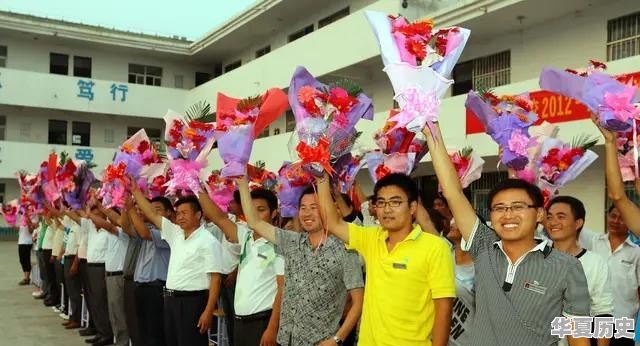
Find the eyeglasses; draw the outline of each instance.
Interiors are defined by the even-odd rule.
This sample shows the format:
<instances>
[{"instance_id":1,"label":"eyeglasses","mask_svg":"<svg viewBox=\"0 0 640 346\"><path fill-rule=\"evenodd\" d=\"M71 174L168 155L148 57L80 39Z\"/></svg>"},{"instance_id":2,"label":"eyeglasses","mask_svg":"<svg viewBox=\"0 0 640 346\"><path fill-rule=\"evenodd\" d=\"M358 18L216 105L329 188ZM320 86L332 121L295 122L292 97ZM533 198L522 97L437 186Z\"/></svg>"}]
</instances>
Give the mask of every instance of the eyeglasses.
<instances>
[{"instance_id":1,"label":"eyeglasses","mask_svg":"<svg viewBox=\"0 0 640 346\"><path fill-rule=\"evenodd\" d=\"M496 205L490 208L491 212L499 214L503 214L510 210L514 213L521 213L530 208L538 208L534 205L530 205L523 203L515 203L509 206L505 205Z\"/></svg>"},{"instance_id":2,"label":"eyeglasses","mask_svg":"<svg viewBox=\"0 0 640 346\"><path fill-rule=\"evenodd\" d=\"M389 206L392 208L398 208L401 204L405 202L406 201L400 200L391 200L387 201L383 200L376 200L374 206L378 209L383 209Z\"/></svg>"}]
</instances>

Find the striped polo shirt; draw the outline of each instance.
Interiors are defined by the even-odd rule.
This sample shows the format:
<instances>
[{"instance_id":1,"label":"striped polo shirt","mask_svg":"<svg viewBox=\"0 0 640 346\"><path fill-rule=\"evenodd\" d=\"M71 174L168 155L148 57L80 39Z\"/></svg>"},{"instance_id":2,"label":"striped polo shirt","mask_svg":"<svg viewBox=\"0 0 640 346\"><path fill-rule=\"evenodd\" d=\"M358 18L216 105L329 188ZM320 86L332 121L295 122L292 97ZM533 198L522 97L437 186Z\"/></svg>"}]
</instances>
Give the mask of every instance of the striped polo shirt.
<instances>
[{"instance_id":1,"label":"striped polo shirt","mask_svg":"<svg viewBox=\"0 0 640 346\"><path fill-rule=\"evenodd\" d=\"M474 259L476 287L476 316L483 316L475 319L471 338L478 345L501 345L538 346L557 345L559 338L551 335L551 323L554 318L560 316L590 316L590 300L586 278L579 259L554 250L544 241L513 263L504 252L499 238L495 232L478 219L472 233L467 241L462 241L461 248L469 252Z\"/></svg>"}]
</instances>

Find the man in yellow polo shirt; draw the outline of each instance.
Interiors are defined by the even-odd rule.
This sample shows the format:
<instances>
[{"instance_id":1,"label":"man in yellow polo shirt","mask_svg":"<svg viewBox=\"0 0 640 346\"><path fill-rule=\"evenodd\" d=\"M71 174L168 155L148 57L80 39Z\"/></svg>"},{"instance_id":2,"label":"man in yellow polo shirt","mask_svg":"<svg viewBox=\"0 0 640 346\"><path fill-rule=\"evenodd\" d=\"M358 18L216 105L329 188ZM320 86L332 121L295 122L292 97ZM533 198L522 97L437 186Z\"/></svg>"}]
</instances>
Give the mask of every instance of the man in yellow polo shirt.
<instances>
[{"instance_id":1,"label":"man in yellow polo shirt","mask_svg":"<svg viewBox=\"0 0 640 346\"><path fill-rule=\"evenodd\" d=\"M419 225L414 225L418 203L417 188L411 178L402 174L391 174L377 181L374 190L374 203L380 226L363 227L345 222L339 217L333 203L329 181L326 175L317 181L321 212L326 213L328 230L346 243L348 248L357 250L365 260L367 278L365 284L364 302L358 346L443 346L447 344L449 334L453 299L455 295L454 272L450 248L442 238L422 231Z\"/></svg>"}]
</instances>

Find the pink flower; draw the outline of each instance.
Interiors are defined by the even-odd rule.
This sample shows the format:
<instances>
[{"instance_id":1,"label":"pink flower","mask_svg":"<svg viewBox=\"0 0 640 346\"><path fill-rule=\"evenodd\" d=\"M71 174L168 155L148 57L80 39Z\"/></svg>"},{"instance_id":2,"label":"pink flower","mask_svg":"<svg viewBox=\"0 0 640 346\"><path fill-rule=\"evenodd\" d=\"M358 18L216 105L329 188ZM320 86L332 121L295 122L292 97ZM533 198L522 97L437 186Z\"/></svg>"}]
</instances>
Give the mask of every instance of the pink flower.
<instances>
[{"instance_id":1,"label":"pink flower","mask_svg":"<svg viewBox=\"0 0 640 346\"><path fill-rule=\"evenodd\" d=\"M604 97L603 107L605 111L611 111L618 120L625 122L634 117L638 117L640 114L640 110L637 109L632 102L635 92L635 88L629 87L625 87L623 93L613 93L605 92Z\"/></svg>"},{"instance_id":2,"label":"pink flower","mask_svg":"<svg viewBox=\"0 0 640 346\"><path fill-rule=\"evenodd\" d=\"M508 146L509 150L510 150L518 155L522 156L526 156L530 141L530 138L523 134L521 130L515 130L512 134L508 142Z\"/></svg>"}]
</instances>

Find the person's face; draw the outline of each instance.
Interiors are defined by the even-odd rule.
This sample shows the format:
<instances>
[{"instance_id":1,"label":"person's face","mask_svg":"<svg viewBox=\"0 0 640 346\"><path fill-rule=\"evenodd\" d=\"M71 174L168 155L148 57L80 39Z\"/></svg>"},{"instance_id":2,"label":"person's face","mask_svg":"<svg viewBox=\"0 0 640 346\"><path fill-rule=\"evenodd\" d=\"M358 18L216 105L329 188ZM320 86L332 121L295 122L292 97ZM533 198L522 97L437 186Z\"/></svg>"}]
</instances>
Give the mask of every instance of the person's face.
<instances>
[{"instance_id":1,"label":"person's face","mask_svg":"<svg viewBox=\"0 0 640 346\"><path fill-rule=\"evenodd\" d=\"M417 206L417 201L409 202L407 194L400 188L396 186L390 185L382 188L378 191L376 199L376 215L382 227L389 232L404 230L412 225Z\"/></svg>"},{"instance_id":2,"label":"person's face","mask_svg":"<svg viewBox=\"0 0 640 346\"><path fill-rule=\"evenodd\" d=\"M375 205L375 200L373 200L369 203L368 207L368 211L369 215L375 218L377 217L377 215Z\"/></svg>"},{"instance_id":3,"label":"person's face","mask_svg":"<svg viewBox=\"0 0 640 346\"><path fill-rule=\"evenodd\" d=\"M451 213L448 207L445 203L441 198L435 198L433 204L433 209L434 209L439 212L443 216L448 218L451 214Z\"/></svg>"},{"instance_id":4,"label":"person's face","mask_svg":"<svg viewBox=\"0 0 640 346\"><path fill-rule=\"evenodd\" d=\"M622 235L627 234L628 230L627 226L624 222L620 213L617 208L613 208L607 215L607 231L612 234L618 235Z\"/></svg>"},{"instance_id":5,"label":"person's face","mask_svg":"<svg viewBox=\"0 0 640 346\"><path fill-rule=\"evenodd\" d=\"M234 199L232 199L228 206L228 209L229 213L234 214L232 215L238 216L242 215L242 210L241 205L237 203Z\"/></svg>"},{"instance_id":6,"label":"person's face","mask_svg":"<svg viewBox=\"0 0 640 346\"><path fill-rule=\"evenodd\" d=\"M576 220L575 216L572 211L570 206L565 203L554 203L549 209L546 214L544 225L551 240L558 241L569 239L576 239L578 235L578 231L583 225L584 221L581 219Z\"/></svg>"},{"instance_id":7,"label":"person's face","mask_svg":"<svg viewBox=\"0 0 640 346\"><path fill-rule=\"evenodd\" d=\"M188 203L185 203L178 206L176 210L176 223L184 230L188 230L197 228L200 224L201 213L194 210L192 206Z\"/></svg>"},{"instance_id":8,"label":"person's face","mask_svg":"<svg viewBox=\"0 0 640 346\"><path fill-rule=\"evenodd\" d=\"M462 236L455 222L451 222L449 227L449 231L446 235L447 239L456 244L460 242L462 238Z\"/></svg>"},{"instance_id":9,"label":"person's face","mask_svg":"<svg viewBox=\"0 0 640 346\"><path fill-rule=\"evenodd\" d=\"M542 208L533 208L528 206L533 205L533 201L528 195L525 190L519 189L508 189L499 192L494 197L491 206L491 218L492 226L500 238L504 241L517 241L533 239L536 228L538 222L542 222L544 211ZM514 211L512 208L502 211L493 211L497 207L514 207L521 210Z\"/></svg>"},{"instance_id":10,"label":"person's face","mask_svg":"<svg viewBox=\"0 0 640 346\"><path fill-rule=\"evenodd\" d=\"M166 218L170 220L171 220L173 215L171 211L165 208L164 204L160 202L156 201L151 203L153 209L156 215L158 215Z\"/></svg>"},{"instance_id":11,"label":"person's face","mask_svg":"<svg viewBox=\"0 0 640 346\"><path fill-rule=\"evenodd\" d=\"M270 224L274 223L273 222L273 218L275 217L275 211L271 211L266 200L264 199L252 199L253 206L257 210L258 216L260 219Z\"/></svg>"},{"instance_id":12,"label":"person's face","mask_svg":"<svg viewBox=\"0 0 640 346\"><path fill-rule=\"evenodd\" d=\"M315 194L307 194L301 198L299 210L298 215L299 221L303 230L307 232L314 232L322 230L323 226L321 220L319 208Z\"/></svg>"}]
</instances>

